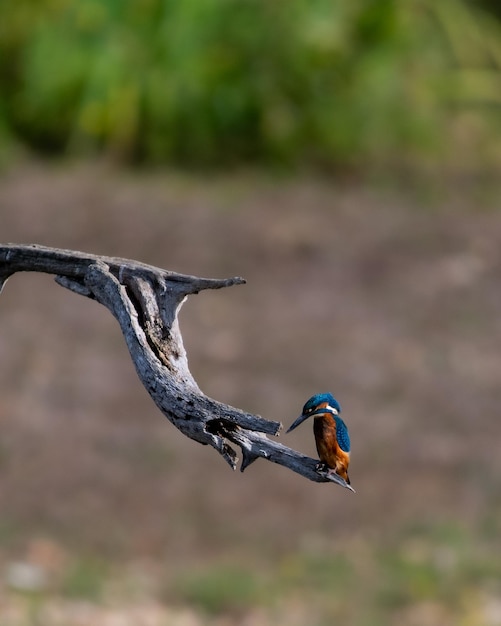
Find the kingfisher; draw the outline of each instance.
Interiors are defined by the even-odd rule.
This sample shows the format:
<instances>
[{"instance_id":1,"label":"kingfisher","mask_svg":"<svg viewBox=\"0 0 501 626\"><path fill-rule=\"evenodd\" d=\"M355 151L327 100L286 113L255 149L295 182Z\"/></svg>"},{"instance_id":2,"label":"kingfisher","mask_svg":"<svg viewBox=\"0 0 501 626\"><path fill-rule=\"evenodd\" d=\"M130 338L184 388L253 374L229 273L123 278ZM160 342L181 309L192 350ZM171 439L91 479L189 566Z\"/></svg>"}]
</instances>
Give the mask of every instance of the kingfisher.
<instances>
[{"instance_id":1,"label":"kingfisher","mask_svg":"<svg viewBox=\"0 0 501 626\"><path fill-rule=\"evenodd\" d=\"M341 406L331 393L320 393L311 397L304 406L301 414L292 424L287 431L288 434L309 417L314 417L314 424L313 428L316 446L320 459L318 469L332 469L350 485L348 470L350 459L350 439L347 426L340 416Z\"/></svg>"}]
</instances>

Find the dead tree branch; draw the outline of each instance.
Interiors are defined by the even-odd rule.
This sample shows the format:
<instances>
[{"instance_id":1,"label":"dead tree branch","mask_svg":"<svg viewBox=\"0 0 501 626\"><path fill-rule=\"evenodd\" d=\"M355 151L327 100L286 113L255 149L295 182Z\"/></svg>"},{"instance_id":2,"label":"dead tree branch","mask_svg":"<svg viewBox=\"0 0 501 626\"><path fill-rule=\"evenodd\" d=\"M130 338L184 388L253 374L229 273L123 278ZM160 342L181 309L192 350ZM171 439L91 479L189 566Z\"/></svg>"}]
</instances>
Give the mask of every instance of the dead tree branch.
<instances>
[{"instance_id":1,"label":"dead tree branch","mask_svg":"<svg viewBox=\"0 0 501 626\"><path fill-rule=\"evenodd\" d=\"M35 245L0 244L0 291L10 276L17 272L30 271L54 274L58 284L78 294L94 299L110 310L119 323L139 377L159 409L186 436L200 443L213 446L235 470L238 460L234 445L240 447L243 455L241 472L260 456L317 482L333 482L350 489L343 479L333 472L325 472L317 469L317 461L301 454L267 437L267 435L277 435L282 425L218 402L203 394L189 371L186 354L178 324L178 313L187 296L205 289L216 289L244 283L243 278L207 279L175 273L127 259L113 258Z\"/></svg>"}]
</instances>

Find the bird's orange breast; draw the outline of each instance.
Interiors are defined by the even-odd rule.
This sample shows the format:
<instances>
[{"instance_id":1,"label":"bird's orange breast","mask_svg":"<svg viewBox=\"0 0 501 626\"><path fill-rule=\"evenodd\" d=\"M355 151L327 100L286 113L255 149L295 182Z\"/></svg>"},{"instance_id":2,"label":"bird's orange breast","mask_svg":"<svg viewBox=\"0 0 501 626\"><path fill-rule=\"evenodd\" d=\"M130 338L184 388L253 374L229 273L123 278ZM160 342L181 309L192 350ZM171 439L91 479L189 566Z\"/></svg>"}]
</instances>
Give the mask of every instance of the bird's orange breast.
<instances>
[{"instance_id":1,"label":"bird's orange breast","mask_svg":"<svg viewBox=\"0 0 501 626\"><path fill-rule=\"evenodd\" d=\"M314 417L314 433L316 445L320 460L342 477L349 483L348 474L347 472L350 459L350 453L342 450L337 441L335 419L328 413Z\"/></svg>"}]
</instances>

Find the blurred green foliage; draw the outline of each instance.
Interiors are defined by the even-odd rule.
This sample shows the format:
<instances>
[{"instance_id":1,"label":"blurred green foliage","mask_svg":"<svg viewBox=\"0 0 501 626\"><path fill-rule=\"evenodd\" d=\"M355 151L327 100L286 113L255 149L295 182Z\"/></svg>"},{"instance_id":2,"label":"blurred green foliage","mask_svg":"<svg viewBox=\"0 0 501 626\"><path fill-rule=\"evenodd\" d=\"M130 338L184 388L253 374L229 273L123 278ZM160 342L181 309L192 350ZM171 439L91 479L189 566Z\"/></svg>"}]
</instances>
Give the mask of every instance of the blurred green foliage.
<instances>
[{"instance_id":1,"label":"blurred green foliage","mask_svg":"<svg viewBox=\"0 0 501 626\"><path fill-rule=\"evenodd\" d=\"M179 572L167 598L167 602L178 602L196 608L207 616L241 615L263 608L263 622L268 623L265 615L276 615L269 623L288 623L285 609L292 606L298 614L305 606L307 618L302 622L322 626L341 622L360 625L371 624L469 624L473 626L494 623L485 618L497 593L501 572L501 564L498 558L499 537L487 541L474 530L454 521L439 523L426 523L417 528L400 528L395 536L374 543L366 540L340 547L296 551L261 569L254 564L235 566L214 562L205 570Z\"/></svg>"},{"instance_id":2,"label":"blurred green foliage","mask_svg":"<svg viewBox=\"0 0 501 626\"><path fill-rule=\"evenodd\" d=\"M209 166L249 162L318 165L324 167L347 166L415 158L427 153L448 157L473 148L497 155L501 125L501 27L493 16L459 0L307 0L280 2L257 0L0 0L3 9L0 24L0 135L5 144L16 141L46 153L92 154L104 151L119 160Z\"/></svg>"},{"instance_id":3,"label":"blurred green foliage","mask_svg":"<svg viewBox=\"0 0 501 626\"><path fill-rule=\"evenodd\" d=\"M60 584L60 591L62 595L71 598L76 598L94 601L99 601L102 595L104 582L108 573L106 565L103 561L86 557L78 560L70 565L65 574Z\"/></svg>"},{"instance_id":4,"label":"blurred green foliage","mask_svg":"<svg viewBox=\"0 0 501 626\"><path fill-rule=\"evenodd\" d=\"M218 566L202 572L193 572L180 577L176 584L176 595L179 600L206 613L215 615L227 613L238 613L249 609L266 601L267 597L264 584L259 579L251 570L240 567Z\"/></svg>"},{"instance_id":5,"label":"blurred green foliage","mask_svg":"<svg viewBox=\"0 0 501 626\"><path fill-rule=\"evenodd\" d=\"M163 569L143 569L145 563L125 566L123 562L109 563L87 556L69 562L47 588L36 593L2 589L1 617L7 615L7 623L13 626L39 625L54 626L82 624L83 615L88 623L132 624L147 623L209 625L255 623L277 626L302 623L320 626L342 623L358 626L378 626L400 624L485 626L499 624L499 582L501 578L500 537L485 538L475 529L452 520L448 522L424 524L419 528L401 528L390 538L357 538L342 545L335 541L305 550L296 550L282 557L270 554L265 560L239 556L227 561L213 557L204 565L187 564L184 568L174 567L167 560ZM165 608L164 619L156 619L150 608ZM17 608L2 614L3 605ZM257 545L255 555L263 548Z\"/></svg>"}]
</instances>

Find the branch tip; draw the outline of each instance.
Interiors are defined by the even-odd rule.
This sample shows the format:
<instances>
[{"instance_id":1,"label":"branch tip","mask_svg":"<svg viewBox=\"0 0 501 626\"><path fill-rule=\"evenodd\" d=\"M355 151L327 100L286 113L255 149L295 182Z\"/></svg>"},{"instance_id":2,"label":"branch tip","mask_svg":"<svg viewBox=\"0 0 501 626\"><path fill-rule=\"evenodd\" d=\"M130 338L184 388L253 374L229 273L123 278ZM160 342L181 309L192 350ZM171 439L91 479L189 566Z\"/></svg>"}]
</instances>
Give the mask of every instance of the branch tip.
<instances>
[{"instance_id":1,"label":"branch tip","mask_svg":"<svg viewBox=\"0 0 501 626\"><path fill-rule=\"evenodd\" d=\"M317 470L318 475L322 477L326 481L333 482L355 493L356 493L355 489L333 470L324 471L320 470Z\"/></svg>"}]
</instances>

